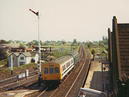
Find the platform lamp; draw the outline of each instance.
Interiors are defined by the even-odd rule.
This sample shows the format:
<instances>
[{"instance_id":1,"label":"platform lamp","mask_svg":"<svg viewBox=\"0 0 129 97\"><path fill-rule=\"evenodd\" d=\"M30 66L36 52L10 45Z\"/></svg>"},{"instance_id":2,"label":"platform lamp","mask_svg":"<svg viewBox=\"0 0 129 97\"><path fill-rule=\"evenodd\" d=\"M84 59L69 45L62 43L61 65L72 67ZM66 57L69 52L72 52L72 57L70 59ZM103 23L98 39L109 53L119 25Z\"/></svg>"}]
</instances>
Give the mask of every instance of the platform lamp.
<instances>
[{"instance_id":1,"label":"platform lamp","mask_svg":"<svg viewBox=\"0 0 129 97\"><path fill-rule=\"evenodd\" d=\"M39 83L40 85L41 72L41 62L40 61L41 57L40 53L41 55L40 48L40 39L39 26L39 12L40 11L36 12L31 9L28 10L30 11L36 15L37 16L38 24L38 71L39 79L38 77Z\"/></svg>"}]
</instances>

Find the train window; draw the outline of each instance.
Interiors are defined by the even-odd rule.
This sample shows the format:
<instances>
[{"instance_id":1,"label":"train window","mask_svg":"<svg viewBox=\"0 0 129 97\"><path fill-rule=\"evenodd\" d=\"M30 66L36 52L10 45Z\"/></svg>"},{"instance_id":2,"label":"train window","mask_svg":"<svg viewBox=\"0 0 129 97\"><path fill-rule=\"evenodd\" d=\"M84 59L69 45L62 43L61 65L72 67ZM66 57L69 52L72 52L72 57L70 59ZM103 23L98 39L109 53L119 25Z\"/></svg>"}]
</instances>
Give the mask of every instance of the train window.
<instances>
[{"instance_id":1,"label":"train window","mask_svg":"<svg viewBox=\"0 0 129 97\"><path fill-rule=\"evenodd\" d=\"M62 71L66 70L65 69L65 65L63 66L62 67Z\"/></svg>"},{"instance_id":2,"label":"train window","mask_svg":"<svg viewBox=\"0 0 129 97\"><path fill-rule=\"evenodd\" d=\"M59 73L59 68L57 67L55 67L55 73Z\"/></svg>"},{"instance_id":3,"label":"train window","mask_svg":"<svg viewBox=\"0 0 129 97\"><path fill-rule=\"evenodd\" d=\"M69 64L68 67L70 64L70 62L67 63Z\"/></svg>"},{"instance_id":4,"label":"train window","mask_svg":"<svg viewBox=\"0 0 129 97\"><path fill-rule=\"evenodd\" d=\"M49 69L49 73L52 74L54 70L52 70L54 69L50 67Z\"/></svg>"},{"instance_id":5,"label":"train window","mask_svg":"<svg viewBox=\"0 0 129 97\"><path fill-rule=\"evenodd\" d=\"M66 65L68 68L70 64L70 63L69 61Z\"/></svg>"},{"instance_id":6,"label":"train window","mask_svg":"<svg viewBox=\"0 0 129 97\"><path fill-rule=\"evenodd\" d=\"M44 68L44 74L47 74L48 72L48 68Z\"/></svg>"},{"instance_id":7,"label":"train window","mask_svg":"<svg viewBox=\"0 0 129 97\"><path fill-rule=\"evenodd\" d=\"M71 63L73 63L73 60L71 60Z\"/></svg>"}]
</instances>

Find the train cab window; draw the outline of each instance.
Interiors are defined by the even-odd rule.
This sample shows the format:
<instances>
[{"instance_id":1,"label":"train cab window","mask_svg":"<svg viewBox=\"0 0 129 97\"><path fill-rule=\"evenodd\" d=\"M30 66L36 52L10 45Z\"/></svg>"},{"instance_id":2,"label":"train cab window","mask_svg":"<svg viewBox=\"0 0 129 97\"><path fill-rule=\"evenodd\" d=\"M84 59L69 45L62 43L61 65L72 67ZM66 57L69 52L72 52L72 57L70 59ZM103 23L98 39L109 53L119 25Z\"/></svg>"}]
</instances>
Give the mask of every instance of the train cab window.
<instances>
[{"instance_id":1,"label":"train cab window","mask_svg":"<svg viewBox=\"0 0 129 97\"><path fill-rule=\"evenodd\" d=\"M55 73L59 73L59 68L57 67L55 67Z\"/></svg>"},{"instance_id":2,"label":"train cab window","mask_svg":"<svg viewBox=\"0 0 129 97\"><path fill-rule=\"evenodd\" d=\"M53 68L50 67L49 69L49 73L52 74L54 72Z\"/></svg>"},{"instance_id":3,"label":"train cab window","mask_svg":"<svg viewBox=\"0 0 129 97\"><path fill-rule=\"evenodd\" d=\"M44 74L47 74L48 72L48 68L44 68Z\"/></svg>"},{"instance_id":4,"label":"train cab window","mask_svg":"<svg viewBox=\"0 0 129 97\"><path fill-rule=\"evenodd\" d=\"M73 60L71 60L71 63L73 63Z\"/></svg>"}]
</instances>

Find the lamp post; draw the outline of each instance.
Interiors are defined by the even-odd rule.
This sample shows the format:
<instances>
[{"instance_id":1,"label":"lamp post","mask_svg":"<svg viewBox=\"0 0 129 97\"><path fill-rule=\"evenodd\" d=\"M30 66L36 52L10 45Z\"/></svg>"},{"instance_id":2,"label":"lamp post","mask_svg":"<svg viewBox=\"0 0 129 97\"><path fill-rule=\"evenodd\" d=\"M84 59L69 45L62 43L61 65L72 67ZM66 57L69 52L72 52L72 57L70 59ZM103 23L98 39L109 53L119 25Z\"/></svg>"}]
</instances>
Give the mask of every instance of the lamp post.
<instances>
[{"instance_id":1,"label":"lamp post","mask_svg":"<svg viewBox=\"0 0 129 97\"><path fill-rule=\"evenodd\" d=\"M40 39L39 26L39 12L40 11L36 12L31 9L28 10L30 11L36 15L38 20L38 72L39 78L38 79L40 84L41 72L41 64L40 60L41 56L40 53L41 55L40 50Z\"/></svg>"}]
</instances>

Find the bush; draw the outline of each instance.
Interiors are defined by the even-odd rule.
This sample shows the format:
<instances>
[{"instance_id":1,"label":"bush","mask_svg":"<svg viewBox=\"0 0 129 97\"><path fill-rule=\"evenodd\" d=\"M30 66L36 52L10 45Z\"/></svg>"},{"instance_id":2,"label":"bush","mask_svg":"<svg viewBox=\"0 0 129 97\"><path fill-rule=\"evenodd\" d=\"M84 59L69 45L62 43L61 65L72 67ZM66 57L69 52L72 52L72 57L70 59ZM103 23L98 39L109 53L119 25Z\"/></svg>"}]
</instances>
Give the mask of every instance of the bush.
<instances>
[{"instance_id":1,"label":"bush","mask_svg":"<svg viewBox=\"0 0 129 97\"><path fill-rule=\"evenodd\" d=\"M0 63L0 65L6 65L7 63L7 59L3 60L1 60Z\"/></svg>"},{"instance_id":2,"label":"bush","mask_svg":"<svg viewBox=\"0 0 129 97\"><path fill-rule=\"evenodd\" d=\"M1 48L0 51L0 60L6 59L7 58L7 54L5 49Z\"/></svg>"},{"instance_id":3,"label":"bush","mask_svg":"<svg viewBox=\"0 0 129 97\"><path fill-rule=\"evenodd\" d=\"M69 52L68 50L63 50L65 51L57 51L53 52L53 56L56 58L58 58L62 56L64 56L70 53Z\"/></svg>"}]
</instances>

